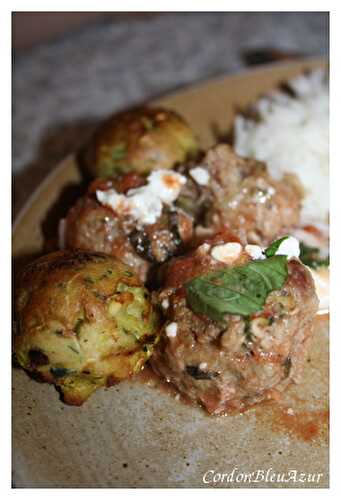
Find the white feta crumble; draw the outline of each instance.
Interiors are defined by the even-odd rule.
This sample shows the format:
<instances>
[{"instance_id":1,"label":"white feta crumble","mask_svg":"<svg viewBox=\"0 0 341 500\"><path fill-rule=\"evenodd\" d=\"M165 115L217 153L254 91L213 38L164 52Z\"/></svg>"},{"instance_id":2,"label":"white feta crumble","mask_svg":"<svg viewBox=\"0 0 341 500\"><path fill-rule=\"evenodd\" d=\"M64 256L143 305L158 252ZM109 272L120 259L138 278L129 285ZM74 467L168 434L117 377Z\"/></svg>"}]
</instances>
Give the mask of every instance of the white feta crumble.
<instances>
[{"instance_id":1,"label":"white feta crumble","mask_svg":"<svg viewBox=\"0 0 341 500\"><path fill-rule=\"evenodd\" d=\"M292 258L299 258L300 254L300 246L299 241L295 238L291 236L287 238L282 242L277 250L275 255L285 255L287 256L288 260Z\"/></svg>"},{"instance_id":2,"label":"white feta crumble","mask_svg":"<svg viewBox=\"0 0 341 500\"><path fill-rule=\"evenodd\" d=\"M210 179L210 175L208 171L204 168L199 166L198 167L192 168L189 172L191 176L197 184L202 185L204 186L208 184Z\"/></svg>"},{"instance_id":3,"label":"white feta crumble","mask_svg":"<svg viewBox=\"0 0 341 500\"><path fill-rule=\"evenodd\" d=\"M198 247L198 249L199 253L203 254L207 254L209 251L211 247L208 243L204 243Z\"/></svg>"},{"instance_id":4,"label":"white feta crumble","mask_svg":"<svg viewBox=\"0 0 341 500\"><path fill-rule=\"evenodd\" d=\"M206 370L208 365L207 364L206 362L201 362L199 365L199 369L203 371L204 370Z\"/></svg>"},{"instance_id":5,"label":"white feta crumble","mask_svg":"<svg viewBox=\"0 0 341 500\"><path fill-rule=\"evenodd\" d=\"M293 409L292 408L288 408L287 410L287 414L291 416L293 416L295 414Z\"/></svg>"},{"instance_id":6,"label":"white feta crumble","mask_svg":"<svg viewBox=\"0 0 341 500\"><path fill-rule=\"evenodd\" d=\"M148 191L161 199L162 202L169 204L176 200L180 193L182 187L186 182L186 177L178 173L168 170L162 169L154 171L149 175L147 179L148 183L146 187L148 187ZM129 190L128 195L132 192L137 190Z\"/></svg>"},{"instance_id":7,"label":"white feta crumble","mask_svg":"<svg viewBox=\"0 0 341 500\"><path fill-rule=\"evenodd\" d=\"M165 330L168 337L176 337L177 333L177 329L178 327L176 322L173 322L168 325L167 326Z\"/></svg>"},{"instance_id":8,"label":"white feta crumble","mask_svg":"<svg viewBox=\"0 0 341 500\"><path fill-rule=\"evenodd\" d=\"M104 205L108 205L119 214L131 217L138 222L144 224L154 224L162 212L163 204L170 205L179 195L182 187L186 182L186 178L180 174L167 170L158 170L152 172L147 179L147 184L141 187L129 190L126 195L117 193L115 189L110 189L106 191L96 191L96 195L99 202Z\"/></svg>"},{"instance_id":9,"label":"white feta crumble","mask_svg":"<svg viewBox=\"0 0 341 500\"><path fill-rule=\"evenodd\" d=\"M167 309L169 308L169 302L168 298L166 298L162 300L161 304L162 308L166 310Z\"/></svg>"},{"instance_id":10,"label":"white feta crumble","mask_svg":"<svg viewBox=\"0 0 341 500\"><path fill-rule=\"evenodd\" d=\"M242 247L240 243L236 242L230 242L232 243L227 243L215 246L213 248L211 251L211 256L216 260L222 262L226 264L231 264L238 258L242 251Z\"/></svg>"},{"instance_id":11,"label":"white feta crumble","mask_svg":"<svg viewBox=\"0 0 341 500\"><path fill-rule=\"evenodd\" d=\"M245 246L245 251L253 260L260 259L265 259L266 257L263 252L263 250L260 246L256 245L249 244Z\"/></svg>"},{"instance_id":12,"label":"white feta crumble","mask_svg":"<svg viewBox=\"0 0 341 500\"><path fill-rule=\"evenodd\" d=\"M143 188L139 188L139 192L130 196L128 191L127 196L118 193L113 189L105 191L96 191L96 195L98 200L101 204L109 206L119 214L124 216L128 216L143 224L151 224L155 222L162 212L162 202L159 198L150 196Z\"/></svg>"}]
</instances>

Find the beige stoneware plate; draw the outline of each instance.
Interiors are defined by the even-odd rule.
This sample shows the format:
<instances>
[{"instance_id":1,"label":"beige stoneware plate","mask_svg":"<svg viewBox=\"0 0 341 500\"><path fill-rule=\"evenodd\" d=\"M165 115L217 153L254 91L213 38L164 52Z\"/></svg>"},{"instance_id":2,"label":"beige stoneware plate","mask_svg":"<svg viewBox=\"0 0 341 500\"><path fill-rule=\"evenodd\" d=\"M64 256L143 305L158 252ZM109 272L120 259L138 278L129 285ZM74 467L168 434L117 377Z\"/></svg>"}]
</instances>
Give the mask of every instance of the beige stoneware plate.
<instances>
[{"instance_id":1,"label":"beige stoneware plate","mask_svg":"<svg viewBox=\"0 0 341 500\"><path fill-rule=\"evenodd\" d=\"M83 407L68 407L61 402L54 387L32 381L22 370L13 369L13 463L14 485L18 487L295 487L328 487L328 321L324 318L316 321L315 335L307 361L303 383L290 388L283 401L260 405L243 414L221 417L209 417L201 409L185 405L167 393L137 380L127 381L110 389L97 391ZM230 126L236 110L244 107L280 82L308 69L325 65L320 59L273 65L208 82L166 97L156 102L179 111L196 131L204 148L215 141L214 131L225 132ZM56 219L67 211L67 194L82 180L73 157L62 162L47 178L29 200L17 219L14 227L13 248L16 269L42 251L44 233L53 231ZM249 483L246 474L253 472L254 483Z\"/></svg>"}]
</instances>

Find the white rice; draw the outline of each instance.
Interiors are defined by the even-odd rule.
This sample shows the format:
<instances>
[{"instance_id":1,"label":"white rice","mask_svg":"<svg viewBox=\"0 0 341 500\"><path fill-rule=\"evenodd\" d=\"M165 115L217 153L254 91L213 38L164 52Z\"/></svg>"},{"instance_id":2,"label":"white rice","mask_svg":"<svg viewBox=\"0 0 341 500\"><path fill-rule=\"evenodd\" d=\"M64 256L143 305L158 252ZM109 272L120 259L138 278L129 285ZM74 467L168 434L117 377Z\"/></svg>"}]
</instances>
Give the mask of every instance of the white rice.
<instances>
[{"instance_id":1,"label":"white rice","mask_svg":"<svg viewBox=\"0 0 341 500\"><path fill-rule=\"evenodd\" d=\"M301 219L302 224L327 224L329 209L329 91L325 71L319 70L308 75L298 77L290 81L288 85L295 93L297 97L292 97L280 91L276 91L259 100L254 106L261 121L255 121L237 115L234 126L235 148L237 153L243 156L252 157L267 163L270 174L277 179L281 179L284 173L293 173L297 175L305 190Z\"/></svg>"}]
</instances>

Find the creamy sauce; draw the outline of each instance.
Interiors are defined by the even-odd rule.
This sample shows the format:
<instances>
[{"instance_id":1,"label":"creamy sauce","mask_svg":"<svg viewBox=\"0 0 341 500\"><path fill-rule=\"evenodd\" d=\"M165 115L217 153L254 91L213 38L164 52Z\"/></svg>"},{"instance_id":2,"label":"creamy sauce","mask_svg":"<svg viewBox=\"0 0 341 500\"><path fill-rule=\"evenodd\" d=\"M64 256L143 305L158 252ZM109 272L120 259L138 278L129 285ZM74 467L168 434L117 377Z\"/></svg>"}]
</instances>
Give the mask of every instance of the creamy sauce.
<instances>
[{"instance_id":1,"label":"creamy sauce","mask_svg":"<svg viewBox=\"0 0 341 500\"><path fill-rule=\"evenodd\" d=\"M300 248L299 241L295 238L292 236L290 236L284 240L280 245L276 252L276 255L286 255L288 260L292 258L299 258L300 254Z\"/></svg>"}]
</instances>

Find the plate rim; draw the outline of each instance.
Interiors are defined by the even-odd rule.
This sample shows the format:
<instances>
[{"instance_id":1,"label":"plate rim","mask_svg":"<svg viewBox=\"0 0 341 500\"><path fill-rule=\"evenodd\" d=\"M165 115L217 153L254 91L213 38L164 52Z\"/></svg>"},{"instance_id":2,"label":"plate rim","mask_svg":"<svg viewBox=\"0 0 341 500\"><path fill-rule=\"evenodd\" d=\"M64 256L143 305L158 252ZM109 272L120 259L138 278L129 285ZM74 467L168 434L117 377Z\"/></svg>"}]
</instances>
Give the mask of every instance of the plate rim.
<instances>
[{"instance_id":1,"label":"plate rim","mask_svg":"<svg viewBox=\"0 0 341 500\"><path fill-rule=\"evenodd\" d=\"M328 56L312 56L308 57L294 59L259 65L252 67L248 67L237 70L230 73L226 73L191 84L185 85L173 91L167 92L158 96L145 100L144 104L152 106L161 104L164 99L172 99L179 95L187 92L198 91L204 87L216 84L221 84L226 80L230 80L237 77L244 77L251 76L258 73L270 72L274 69L281 67L292 67L296 65L308 64L318 64L328 67L329 61ZM32 204L43 190L64 167L67 162L71 161L75 158L76 150L65 157L59 162L55 164L27 199L17 214L12 225L12 236L13 238L21 221ZM134 105L123 108L128 109ZM14 179L16 174L13 174Z\"/></svg>"}]
</instances>

